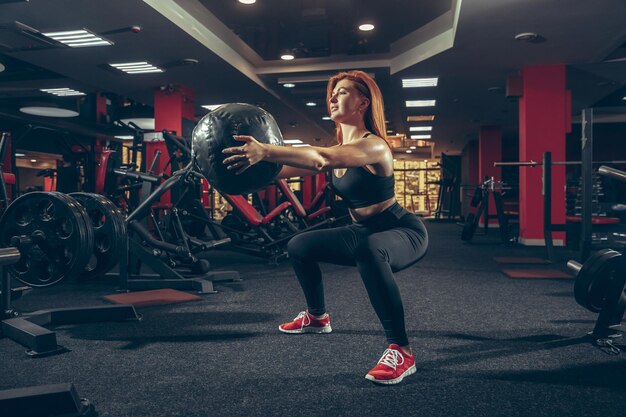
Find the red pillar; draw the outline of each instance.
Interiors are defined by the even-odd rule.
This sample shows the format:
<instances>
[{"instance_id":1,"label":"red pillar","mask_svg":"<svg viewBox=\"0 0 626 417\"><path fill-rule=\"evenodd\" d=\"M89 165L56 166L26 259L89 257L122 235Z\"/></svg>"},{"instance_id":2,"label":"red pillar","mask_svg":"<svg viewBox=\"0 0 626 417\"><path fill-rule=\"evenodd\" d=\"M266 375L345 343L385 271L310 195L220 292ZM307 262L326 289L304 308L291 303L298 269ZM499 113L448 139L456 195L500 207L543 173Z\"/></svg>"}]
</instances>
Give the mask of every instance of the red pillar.
<instances>
[{"instance_id":1,"label":"red pillar","mask_svg":"<svg viewBox=\"0 0 626 417\"><path fill-rule=\"evenodd\" d=\"M163 130L168 130L176 135L183 136L182 125L183 118L194 120L194 109L193 92L188 87L182 86L176 86L173 91L160 89L155 92L154 103L155 131L159 132ZM168 160L168 153L164 140L145 142L145 153L146 167L150 167L154 158L155 153L159 150L161 151L161 157L158 165L155 169L154 173L158 175L164 171ZM162 197L161 202L165 203L170 201L170 193L168 192ZM169 166L165 173L170 174Z\"/></svg>"},{"instance_id":2,"label":"red pillar","mask_svg":"<svg viewBox=\"0 0 626 417\"><path fill-rule=\"evenodd\" d=\"M519 157L521 161L542 161L543 153L547 151L552 152L552 161L565 161L565 138L571 127L571 95L566 89L566 68L564 64L525 67L522 71L523 93L519 103ZM544 245L543 224L542 167L521 167L519 176L520 180L520 243L527 245ZM565 220L565 166L557 165L552 167L552 196L545 196L552 199L552 224L563 224ZM554 245L564 245L564 234L560 232L553 235Z\"/></svg>"},{"instance_id":3,"label":"red pillar","mask_svg":"<svg viewBox=\"0 0 626 417\"><path fill-rule=\"evenodd\" d=\"M482 183L486 177L490 178L493 177L495 181L501 181L501 168L494 166L494 162L501 161L502 157L502 137L501 128L497 126L481 126L479 131L478 150L478 184ZM495 214L495 202L491 193L489 203L489 215ZM490 224L498 224L497 218L494 218L489 221Z\"/></svg>"}]
</instances>

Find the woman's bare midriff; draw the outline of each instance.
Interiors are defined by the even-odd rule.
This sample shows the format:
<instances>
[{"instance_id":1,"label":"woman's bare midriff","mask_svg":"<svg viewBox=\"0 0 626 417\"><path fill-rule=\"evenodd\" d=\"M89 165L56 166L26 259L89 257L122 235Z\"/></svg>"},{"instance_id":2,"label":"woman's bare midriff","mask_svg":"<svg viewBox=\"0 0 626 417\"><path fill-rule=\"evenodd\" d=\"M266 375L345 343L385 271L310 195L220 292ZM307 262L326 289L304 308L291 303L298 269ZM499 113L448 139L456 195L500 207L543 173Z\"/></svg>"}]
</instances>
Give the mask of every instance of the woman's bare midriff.
<instances>
[{"instance_id":1,"label":"woman's bare midriff","mask_svg":"<svg viewBox=\"0 0 626 417\"><path fill-rule=\"evenodd\" d=\"M358 208L350 208L349 211L352 219L357 222L362 221L374 215L378 214L382 212L396 203L395 196L391 198L386 200L366 207Z\"/></svg>"}]
</instances>

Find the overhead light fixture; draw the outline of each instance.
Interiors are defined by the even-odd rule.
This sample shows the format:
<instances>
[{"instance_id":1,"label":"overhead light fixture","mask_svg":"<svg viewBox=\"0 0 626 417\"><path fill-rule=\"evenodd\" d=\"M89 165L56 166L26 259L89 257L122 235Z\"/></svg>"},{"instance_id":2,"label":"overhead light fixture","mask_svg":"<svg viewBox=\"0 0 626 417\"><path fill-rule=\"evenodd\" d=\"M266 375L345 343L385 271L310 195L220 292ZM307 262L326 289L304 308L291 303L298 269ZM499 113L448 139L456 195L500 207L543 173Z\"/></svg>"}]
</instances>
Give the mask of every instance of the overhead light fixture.
<instances>
[{"instance_id":1,"label":"overhead light fixture","mask_svg":"<svg viewBox=\"0 0 626 417\"><path fill-rule=\"evenodd\" d=\"M238 0L240 3L248 5L256 3L256 0Z\"/></svg>"},{"instance_id":2,"label":"overhead light fixture","mask_svg":"<svg viewBox=\"0 0 626 417\"><path fill-rule=\"evenodd\" d=\"M64 118L75 117L79 115L79 113L73 110L58 107L50 105L48 106L26 106L19 108L20 112L27 114L38 116L47 117L51 117Z\"/></svg>"},{"instance_id":3,"label":"overhead light fixture","mask_svg":"<svg viewBox=\"0 0 626 417\"><path fill-rule=\"evenodd\" d=\"M405 88L428 87L436 87L438 84L438 76L433 78L422 78L402 79L402 87Z\"/></svg>"},{"instance_id":4,"label":"overhead light fixture","mask_svg":"<svg viewBox=\"0 0 626 417\"><path fill-rule=\"evenodd\" d=\"M622 99L622 100L626 100L626 96L625 95Z\"/></svg>"},{"instance_id":5,"label":"overhead light fixture","mask_svg":"<svg viewBox=\"0 0 626 417\"><path fill-rule=\"evenodd\" d=\"M421 134L417 135L410 135L411 139L431 139L431 135Z\"/></svg>"},{"instance_id":6,"label":"overhead light fixture","mask_svg":"<svg viewBox=\"0 0 626 417\"><path fill-rule=\"evenodd\" d=\"M314 107L318 105L314 102L308 102L307 101L306 106L310 107Z\"/></svg>"},{"instance_id":7,"label":"overhead light fixture","mask_svg":"<svg viewBox=\"0 0 626 417\"><path fill-rule=\"evenodd\" d=\"M75 48L80 47L87 47L111 45L114 43L107 40L85 29L80 30L64 31L43 33L41 34L56 41Z\"/></svg>"},{"instance_id":8,"label":"overhead light fixture","mask_svg":"<svg viewBox=\"0 0 626 417\"><path fill-rule=\"evenodd\" d=\"M414 150L418 147L414 146L410 146L411 151L412 150Z\"/></svg>"},{"instance_id":9,"label":"overhead light fixture","mask_svg":"<svg viewBox=\"0 0 626 417\"><path fill-rule=\"evenodd\" d=\"M283 141L286 144L302 144L303 142L299 139L288 139Z\"/></svg>"},{"instance_id":10,"label":"overhead light fixture","mask_svg":"<svg viewBox=\"0 0 626 417\"><path fill-rule=\"evenodd\" d=\"M311 146L310 144L306 144L302 143L304 144L295 144L291 146L293 147L306 147Z\"/></svg>"},{"instance_id":11,"label":"overhead light fixture","mask_svg":"<svg viewBox=\"0 0 626 417\"><path fill-rule=\"evenodd\" d=\"M164 72L163 70L145 61L140 62L120 63L108 64L112 67L116 69L124 72L128 74L156 73Z\"/></svg>"},{"instance_id":12,"label":"overhead light fixture","mask_svg":"<svg viewBox=\"0 0 626 417\"><path fill-rule=\"evenodd\" d=\"M82 92L72 89L65 87L63 88L62 88L40 89L40 91L58 96L81 96L86 94Z\"/></svg>"},{"instance_id":13,"label":"overhead light fixture","mask_svg":"<svg viewBox=\"0 0 626 417\"><path fill-rule=\"evenodd\" d=\"M293 83L287 83L283 84L283 87L288 88L294 88L295 86L295 84Z\"/></svg>"},{"instance_id":14,"label":"overhead light fixture","mask_svg":"<svg viewBox=\"0 0 626 417\"><path fill-rule=\"evenodd\" d=\"M30 161L31 163L35 163L38 161L35 159L31 159Z\"/></svg>"},{"instance_id":15,"label":"overhead light fixture","mask_svg":"<svg viewBox=\"0 0 626 417\"><path fill-rule=\"evenodd\" d=\"M366 32L368 31L372 31L375 27L373 24L369 23L365 23L358 26L359 30Z\"/></svg>"},{"instance_id":16,"label":"overhead light fixture","mask_svg":"<svg viewBox=\"0 0 626 417\"><path fill-rule=\"evenodd\" d=\"M116 135L115 138L125 140L130 140L134 139L134 136L130 135Z\"/></svg>"},{"instance_id":17,"label":"overhead light fixture","mask_svg":"<svg viewBox=\"0 0 626 417\"><path fill-rule=\"evenodd\" d=\"M406 153L412 153L412 150L408 149L407 151L406 149Z\"/></svg>"},{"instance_id":18,"label":"overhead light fixture","mask_svg":"<svg viewBox=\"0 0 626 417\"><path fill-rule=\"evenodd\" d=\"M219 107L223 105L224 104L213 104L209 105L202 105L201 107L210 111L212 111Z\"/></svg>"},{"instance_id":19,"label":"overhead light fixture","mask_svg":"<svg viewBox=\"0 0 626 417\"><path fill-rule=\"evenodd\" d=\"M131 122L137 126L141 129L146 130L154 130L155 128L155 120L154 118L144 117L138 117L136 118L129 118L121 119L121 123L122 122L126 124L132 123Z\"/></svg>"},{"instance_id":20,"label":"overhead light fixture","mask_svg":"<svg viewBox=\"0 0 626 417\"><path fill-rule=\"evenodd\" d=\"M328 116L323 116L322 119L325 120L330 120L332 119Z\"/></svg>"},{"instance_id":21,"label":"overhead light fixture","mask_svg":"<svg viewBox=\"0 0 626 417\"><path fill-rule=\"evenodd\" d=\"M532 32L523 32L525 33L520 33L514 36L515 40L520 41L522 41L530 43L541 43L546 41L546 38L536 33Z\"/></svg>"},{"instance_id":22,"label":"overhead light fixture","mask_svg":"<svg viewBox=\"0 0 626 417\"><path fill-rule=\"evenodd\" d=\"M409 126L409 131L432 131L432 126L411 126L410 128Z\"/></svg>"},{"instance_id":23,"label":"overhead light fixture","mask_svg":"<svg viewBox=\"0 0 626 417\"><path fill-rule=\"evenodd\" d=\"M434 121L435 117L434 115L415 115L413 116L408 116L407 118L407 122L413 122L430 121Z\"/></svg>"},{"instance_id":24,"label":"overhead light fixture","mask_svg":"<svg viewBox=\"0 0 626 417\"><path fill-rule=\"evenodd\" d=\"M15 157L23 157L26 155L23 153L15 153Z\"/></svg>"},{"instance_id":25,"label":"overhead light fixture","mask_svg":"<svg viewBox=\"0 0 626 417\"><path fill-rule=\"evenodd\" d=\"M280 58L283 60L291 60L295 59L295 56L293 54L289 53L283 53Z\"/></svg>"},{"instance_id":26,"label":"overhead light fixture","mask_svg":"<svg viewBox=\"0 0 626 417\"><path fill-rule=\"evenodd\" d=\"M406 107L431 107L436 105L436 100L407 100L406 103Z\"/></svg>"},{"instance_id":27,"label":"overhead light fixture","mask_svg":"<svg viewBox=\"0 0 626 417\"><path fill-rule=\"evenodd\" d=\"M0 72L3 72L5 70L5 66L1 63L0 64Z\"/></svg>"}]
</instances>

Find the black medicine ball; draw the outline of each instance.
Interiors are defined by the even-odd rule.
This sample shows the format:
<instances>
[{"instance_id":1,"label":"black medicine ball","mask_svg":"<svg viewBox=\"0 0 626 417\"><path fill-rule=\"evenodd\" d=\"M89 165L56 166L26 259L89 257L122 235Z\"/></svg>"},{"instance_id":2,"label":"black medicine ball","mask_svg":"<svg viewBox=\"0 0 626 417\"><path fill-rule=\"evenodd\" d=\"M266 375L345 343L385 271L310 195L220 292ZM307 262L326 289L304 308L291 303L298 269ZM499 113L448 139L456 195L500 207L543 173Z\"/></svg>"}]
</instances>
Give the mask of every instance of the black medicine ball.
<instances>
[{"instance_id":1,"label":"black medicine ball","mask_svg":"<svg viewBox=\"0 0 626 417\"><path fill-rule=\"evenodd\" d=\"M258 190L268 185L277 175L282 168L281 164L262 161L250 167L240 175L235 175L235 171L228 171L222 160L232 155L221 153L224 148L243 146L246 142L236 141L233 135L249 135L262 143L283 146L283 137L273 116L266 111L254 105L242 103L231 103L220 106L203 117L194 128L192 135L192 154L198 166L211 185L221 192L229 194L247 194Z\"/></svg>"}]
</instances>

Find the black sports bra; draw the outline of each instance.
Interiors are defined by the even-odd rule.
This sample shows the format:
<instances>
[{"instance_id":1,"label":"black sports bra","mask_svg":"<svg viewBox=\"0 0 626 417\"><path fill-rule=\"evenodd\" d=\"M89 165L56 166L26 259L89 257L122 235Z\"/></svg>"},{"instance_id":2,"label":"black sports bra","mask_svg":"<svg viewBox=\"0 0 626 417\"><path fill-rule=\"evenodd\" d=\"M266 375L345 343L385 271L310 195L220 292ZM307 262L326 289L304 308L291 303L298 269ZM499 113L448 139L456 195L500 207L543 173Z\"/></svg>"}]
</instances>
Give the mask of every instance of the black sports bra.
<instances>
[{"instance_id":1,"label":"black sports bra","mask_svg":"<svg viewBox=\"0 0 626 417\"><path fill-rule=\"evenodd\" d=\"M347 168L343 176L337 177L333 169L332 185L337 194L347 203L350 208L360 208L369 206L389 199L395 196L394 187L394 175L386 176L379 176L371 173L364 167L355 167L351 168ZM370 135L369 132L362 137L364 138Z\"/></svg>"}]
</instances>

